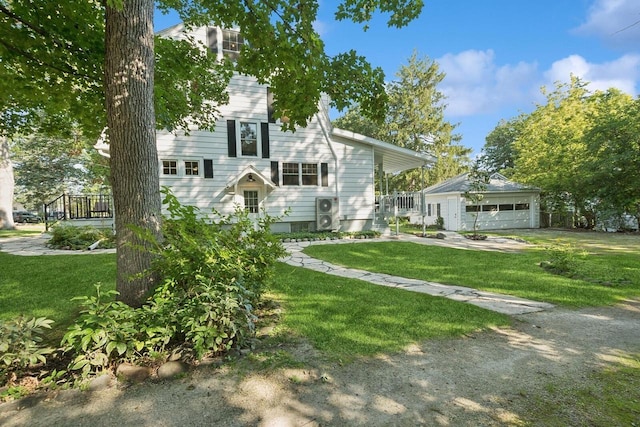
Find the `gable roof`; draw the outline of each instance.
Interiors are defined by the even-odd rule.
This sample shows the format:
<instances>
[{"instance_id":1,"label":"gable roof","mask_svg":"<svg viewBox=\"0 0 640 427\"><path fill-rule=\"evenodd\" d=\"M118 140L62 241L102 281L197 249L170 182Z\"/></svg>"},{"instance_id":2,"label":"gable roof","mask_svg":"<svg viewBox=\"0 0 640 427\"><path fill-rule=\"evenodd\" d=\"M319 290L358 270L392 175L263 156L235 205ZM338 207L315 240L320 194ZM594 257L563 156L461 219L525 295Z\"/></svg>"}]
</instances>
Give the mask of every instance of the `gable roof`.
<instances>
[{"instance_id":1,"label":"gable roof","mask_svg":"<svg viewBox=\"0 0 640 427\"><path fill-rule=\"evenodd\" d=\"M528 186L511 181L499 173L495 173L491 175L485 192L489 193L492 192L496 193L503 192L539 192L540 188ZM424 189L424 194L453 193L463 193L469 189L469 184L468 173L464 173Z\"/></svg>"},{"instance_id":2,"label":"gable roof","mask_svg":"<svg viewBox=\"0 0 640 427\"><path fill-rule=\"evenodd\" d=\"M387 173L395 173L410 169L418 168L424 165L435 162L435 158L430 155L421 153L356 133L334 127L331 132L333 136L357 142L372 147L373 149L376 164L381 163L383 170Z\"/></svg>"}]
</instances>

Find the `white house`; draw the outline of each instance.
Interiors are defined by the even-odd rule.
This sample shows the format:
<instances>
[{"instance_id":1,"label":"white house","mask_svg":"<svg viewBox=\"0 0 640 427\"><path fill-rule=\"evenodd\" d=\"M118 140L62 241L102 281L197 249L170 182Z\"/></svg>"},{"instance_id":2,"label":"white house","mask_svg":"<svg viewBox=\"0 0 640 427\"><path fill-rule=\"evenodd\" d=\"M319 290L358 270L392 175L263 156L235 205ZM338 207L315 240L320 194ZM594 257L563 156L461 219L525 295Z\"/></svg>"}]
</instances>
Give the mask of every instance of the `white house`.
<instances>
[{"instance_id":1,"label":"white house","mask_svg":"<svg viewBox=\"0 0 640 427\"><path fill-rule=\"evenodd\" d=\"M427 225L436 223L438 217L442 217L444 221L444 228L451 231L468 230L473 230L475 220L477 215L477 225L480 230L516 228L540 228L540 189L526 186L511 181L497 173L491 175L482 199L477 205L465 199L464 194L469 188L468 174L462 174L424 189L425 208L426 214L425 221ZM422 216L412 215L410 219L412 223L421 224Z\"/></svg>"},{"instance_id":2,"label":"white house","mask_svg":"<svg viewBox=\"0 0 640 427\"><path fill-rule=\"evenodd\" d=\"M232 213L237 205L258 217L262 212L278 217L289 209L289 214L271 228L277 232L316 230L336 230L351 231L371 229L378 226L375 199L376 177L380 172L393 173L422 166L433 161L432 157L361 135L332 127L329 119L327 98L320 101L320 110L305 128L297 129L295 133L282 131L280 121L272 116L269 102L272 96L268 86L259 84L253 77L235 75L228 86L229 104L222 107L214 132L192 129L187 136L184 132L157 132L161 186L169 186L182 203L196 206L206 212L213 208L224 214ZM191 36L219 54L234 56L239 50L243 40L237 31L203 27L190 32ZM183 37L183 27L179 25L159 33L167 37ZM109 149L103 145L95 147L102 150Z\"/></svg>"}]
</instances>

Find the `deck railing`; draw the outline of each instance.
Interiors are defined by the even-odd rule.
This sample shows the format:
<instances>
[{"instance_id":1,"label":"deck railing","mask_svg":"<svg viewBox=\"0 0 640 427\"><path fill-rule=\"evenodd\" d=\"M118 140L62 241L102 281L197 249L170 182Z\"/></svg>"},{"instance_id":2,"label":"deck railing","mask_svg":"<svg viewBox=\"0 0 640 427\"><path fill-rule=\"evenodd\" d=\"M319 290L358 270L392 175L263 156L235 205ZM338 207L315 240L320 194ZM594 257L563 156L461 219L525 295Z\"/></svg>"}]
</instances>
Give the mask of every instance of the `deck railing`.
<instances>
[{"instance_id":1,"label":"deck railing","mask_svg":"<svg viewBox=\"0 0 640 427\"><path fill-rule=\"evenodd\" d=\"M44 216L47 229L57 221L66 220L91 219L98 219L113 218L113 202L110 194L76 195L63 194L54 200L44 205Z\"/></svg>"},{"instance_id":2,"label":"deck railing","mask_svg":"<svg viewBox=\"0 0 640 427\"><path fill-rule=\"evenodd\" d=\"M420 214L422 211L422 196L421 192L396 192L390 195L384 195L376 196L376 212L386 217L397 216L401 217L416 214Z\"/></svg>"}]
</instances>

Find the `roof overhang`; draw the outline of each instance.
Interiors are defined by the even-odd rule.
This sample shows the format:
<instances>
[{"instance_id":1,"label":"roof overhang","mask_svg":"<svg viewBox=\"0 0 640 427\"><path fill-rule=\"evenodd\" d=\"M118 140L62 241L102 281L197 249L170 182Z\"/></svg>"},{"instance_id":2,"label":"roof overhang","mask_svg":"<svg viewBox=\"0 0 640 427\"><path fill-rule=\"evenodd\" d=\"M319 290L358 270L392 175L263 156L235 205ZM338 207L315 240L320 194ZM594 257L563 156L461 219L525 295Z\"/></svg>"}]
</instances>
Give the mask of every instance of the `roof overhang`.
<instances>
[{"instance_id":1,"label":"roof overhang","mask_svg":"<svg viewBox=\"0 0 640 427\"><path fill-rule=\"evenodd\" d=\"M225 191L230 194L237 194L239 186L252 184L263 185L267 193L273 191L276 187L274 183L270 179L265 176L253 166L248 166L239 174L227 183Z\"/></svg>"},{"instance_id":2,"label":"roof overhang","mask_svg":"<svg viewBox=\"0 0 640 427\"><path fill-rule=\"evenodd\" d=\"M345 139L373 147L374 157L377 164L382 164L383 171L387 173L395 173L411 169L419 168L426 165L435 163L435 158L430 155L417 152L356 133L337 128L332 128L332 135L336 137Z\"/></svg>"}]
</instances>

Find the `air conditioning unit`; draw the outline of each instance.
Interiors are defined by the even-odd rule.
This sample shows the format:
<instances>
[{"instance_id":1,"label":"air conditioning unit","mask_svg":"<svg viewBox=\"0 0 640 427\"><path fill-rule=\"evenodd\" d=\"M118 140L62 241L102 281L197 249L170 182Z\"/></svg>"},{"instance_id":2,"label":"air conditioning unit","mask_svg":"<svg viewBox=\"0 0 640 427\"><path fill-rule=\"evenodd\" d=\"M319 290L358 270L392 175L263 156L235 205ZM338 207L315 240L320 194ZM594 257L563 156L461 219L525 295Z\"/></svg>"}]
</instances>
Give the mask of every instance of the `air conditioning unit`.
<instances>
[{"instance_id":1,"label":"air conditioning unit","mask_svg":"<svg viewBox=\"0 0 640 427\"><path fill-rule=\"evenodd\" d=\"M337 197L318 197L316 200L317 231L336 230L339 228L339 206Z\"/></svg>"}]
</instances>

